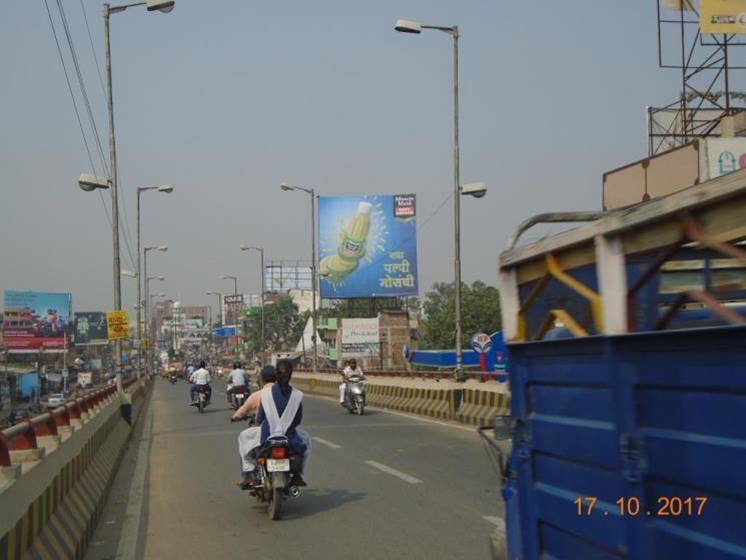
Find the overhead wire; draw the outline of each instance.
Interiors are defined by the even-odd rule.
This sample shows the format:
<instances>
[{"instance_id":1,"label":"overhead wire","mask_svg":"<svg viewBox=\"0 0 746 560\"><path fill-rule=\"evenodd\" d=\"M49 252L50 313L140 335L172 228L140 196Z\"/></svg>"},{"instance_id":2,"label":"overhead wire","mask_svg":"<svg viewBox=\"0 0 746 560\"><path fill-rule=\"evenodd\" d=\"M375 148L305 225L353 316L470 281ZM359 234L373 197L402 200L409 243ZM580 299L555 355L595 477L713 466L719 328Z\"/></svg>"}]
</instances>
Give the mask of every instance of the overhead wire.
<instances>
[{"instance_id":1,"label":"overhead wire","mask_svg":"<svg viewBox=\"0 0 746 560\"><path fill-rule=\"evenodd\" d=\"M98 130L85 83L72 37L64 8L62 4L61 0L57 0L57 4L71 56L74 64L79 85L88 116L90 126L95 138L100 158L108 176L111 176L104 152L103 147ZM129 228L126 206L123 201L124 210L123 231L124 245L131 265L134 269L136 260L133 256L131 238L131 234ZM97 56L96 63L98 63Z\"/></svg>"},{"instance_id":2,"label":"overhead wire","mask_svg":"<svg viewBox=\"0 0 746 560\"><path fill-rule=\"evenodd\" d=\"M45 5L55 43L69 92L85 149L89 162L94 173L98 174L96 166L93 159L86 135L69 76L67 68L59 41L49 5L47 0L43 0ZM112 225L110 213L104 197L100 190L98 190L99 195L105 215L110 226Z\"/></svg>"}]
</instances>

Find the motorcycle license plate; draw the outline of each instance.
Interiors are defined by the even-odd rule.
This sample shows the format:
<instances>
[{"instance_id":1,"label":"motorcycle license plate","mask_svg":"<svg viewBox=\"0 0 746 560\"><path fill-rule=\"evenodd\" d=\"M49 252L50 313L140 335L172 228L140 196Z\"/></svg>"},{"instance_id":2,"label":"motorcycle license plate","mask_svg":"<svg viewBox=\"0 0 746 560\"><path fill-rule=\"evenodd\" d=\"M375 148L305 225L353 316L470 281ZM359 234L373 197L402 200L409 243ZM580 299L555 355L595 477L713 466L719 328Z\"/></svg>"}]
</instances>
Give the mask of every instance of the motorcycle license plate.
<instances>
[{"instance_id":1,"label":"motorcycle license plate","mask_svg":"<svg viewBox=\"0 0 746 560\"><path fill-rule=\"evenodd\" d=\"M289 459L267 459L267 472L285 472L290 470L290 463Z\"/></svg>"}]
</instances>

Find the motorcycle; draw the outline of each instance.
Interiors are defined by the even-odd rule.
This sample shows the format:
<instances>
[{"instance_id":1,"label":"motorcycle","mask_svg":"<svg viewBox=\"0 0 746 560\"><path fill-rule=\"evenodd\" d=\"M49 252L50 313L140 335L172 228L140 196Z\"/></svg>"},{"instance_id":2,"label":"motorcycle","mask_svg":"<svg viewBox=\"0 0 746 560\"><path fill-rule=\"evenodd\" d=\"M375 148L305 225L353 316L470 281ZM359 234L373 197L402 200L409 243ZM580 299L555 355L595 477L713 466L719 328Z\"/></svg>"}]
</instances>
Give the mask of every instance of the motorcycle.
<instances>
[{"instance_id":1,"label":"motorcycle","mask_svg":"<svg viewBox=\"0 0 746 560\"><path fill-rule=\"evenodd\" d=\"M208 399L209 385L198 385L196 388L196 393L197 399L190 405L198 407L199 413L203 413L205 408L210 402Z\"/></svg>"},{"instance_id":2,"label":"motorcycle","mask_svg":"<svg viewBox=\"0 0 746 560\"><path fill-rule=\"evenodd\" d=\"M343 405L351 413L361 416L364 414L364 410L366 403L366 391L362 376L352 376L345 381L346 385L345 392L345 398Z\"/></svg>"},{"instance_id":3,"label":"motorcycle","mask_svg":"<svg viewBox=\"0 0 746 560\"><path fill-rule=\"evenodd\" d=\"M239 386L232 387L231 398L231 405L234 410L239 408L245 401L248 397L250 392L248 387L244 385Z\"/></svg>"},{"instance_id":4,"label":"motorcycle","mask_svg":"<svg viewBox=\"0 0 746 560\"><path fill-rule=\"evenodd\" d=\"M250 494L256 497L259 502L268 503L268 515L271 520L276 520L280 518L283 502L288 497L296 498L300 496L301 492L297 486L290 485L293 475L297 474L301 465L302 457L292 453L286 436L270 437L256 454L257 464L257 484L250 489Z\"/></svg>"}]
</instances>

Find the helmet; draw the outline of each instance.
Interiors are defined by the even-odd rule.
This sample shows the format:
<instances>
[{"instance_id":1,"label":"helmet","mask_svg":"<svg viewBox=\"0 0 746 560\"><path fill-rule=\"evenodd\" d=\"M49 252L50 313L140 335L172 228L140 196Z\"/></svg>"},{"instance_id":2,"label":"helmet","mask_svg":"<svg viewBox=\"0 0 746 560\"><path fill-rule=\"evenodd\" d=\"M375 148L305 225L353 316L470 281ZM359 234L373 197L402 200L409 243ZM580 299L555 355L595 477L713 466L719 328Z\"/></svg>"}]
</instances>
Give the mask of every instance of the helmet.
<instances>
[{"instance_id":1,"label":"helmet","mask_svg":"<svg viewBox=\"0 0 746 560\"><path fill-rule=\"evenodd\" d=\"M275 367L271 365L268 365L263 367L260 373L262 380L266 382L272 382L276 381L276 371Z\"/></svg>"},{"instance_id":2,"label":"helmet","mask_svg":"<svg viewBox=\"0 0 746 560\"><path fill-rule=\"evenodd\" d=\"M237 361L233 363L233 369L240 369L241 367L241 362Z\"/></svg>"}]
</instances>

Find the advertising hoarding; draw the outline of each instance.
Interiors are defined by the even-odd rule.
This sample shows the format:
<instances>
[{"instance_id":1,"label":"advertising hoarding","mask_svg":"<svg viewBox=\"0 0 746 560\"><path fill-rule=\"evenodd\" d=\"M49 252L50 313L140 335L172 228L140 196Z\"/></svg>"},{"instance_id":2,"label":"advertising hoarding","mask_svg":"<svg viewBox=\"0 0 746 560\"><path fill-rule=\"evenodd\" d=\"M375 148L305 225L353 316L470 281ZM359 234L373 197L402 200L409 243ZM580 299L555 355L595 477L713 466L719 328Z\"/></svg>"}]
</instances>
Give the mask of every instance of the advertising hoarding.
<instances>
[{"instance_id":1,"label":"advertising hoarding","mask_svg":"<svg viewBox=\"0 0 746 560\"><path fill-rule=\"evenodd\" d=\"M379 355L380 336L379 331L379 322L378 318L353 319L342 318L341 354L343 358L361 358Z\"/></svg>"},{"instance_id":2,"label":"advertising hoarding","mask_svg":"<svg viewBox=\"0 0 746 560\"><path fill-rule=\"evenodd\" d=\"M700 31L704 34L742 34L746 33L746 0L700 0Z\"/></svg>"},{"instance_id":3,"label":"advertising hoarding","mask_svg":"<svg viewBox=\"0 0 746 560\"><path fill-rule=\"evenodd\" d=\"M108 331L108 341L119 340L124 340L129 339L129 319L128 312L124 310L106 312Z\"/></svg>"},{"instance_id":4,"label":"advertising hoarding","mask_svg":"<svg viewBox=\"0 0 746 560\"><path fill-rule=\"evenodd\" d=\"M101 312L74 312L74 341L75 345L104 345L108 344L108 327L105 313Z\"/></svg>"},{"instance_id":5,"label":"advertising hoarding","mask_svg":"<svg viewBox=\"0 0 746 560\"><path fill-rule=\"evenodd\" d=\"M63 353L65 348L65 337L71 326L71 295L67 293L59 293L5 290L4 297L3 339L8 352L21 353L28 353L41 351L53 353Z\"/></svg>"},{"instance_id":6,"label":"advertising hoarding","mask_svg":"<svg viewBox=\"0 0 746 560\"><path fill-rule=\"evenodd\" d=\"M320 262L319 267L320 297L333 299L412 296L418 294L416 227L416 203L414 194L397 195L343 196L324 196L318 198Z\"/></svg>"}]
</instances>

